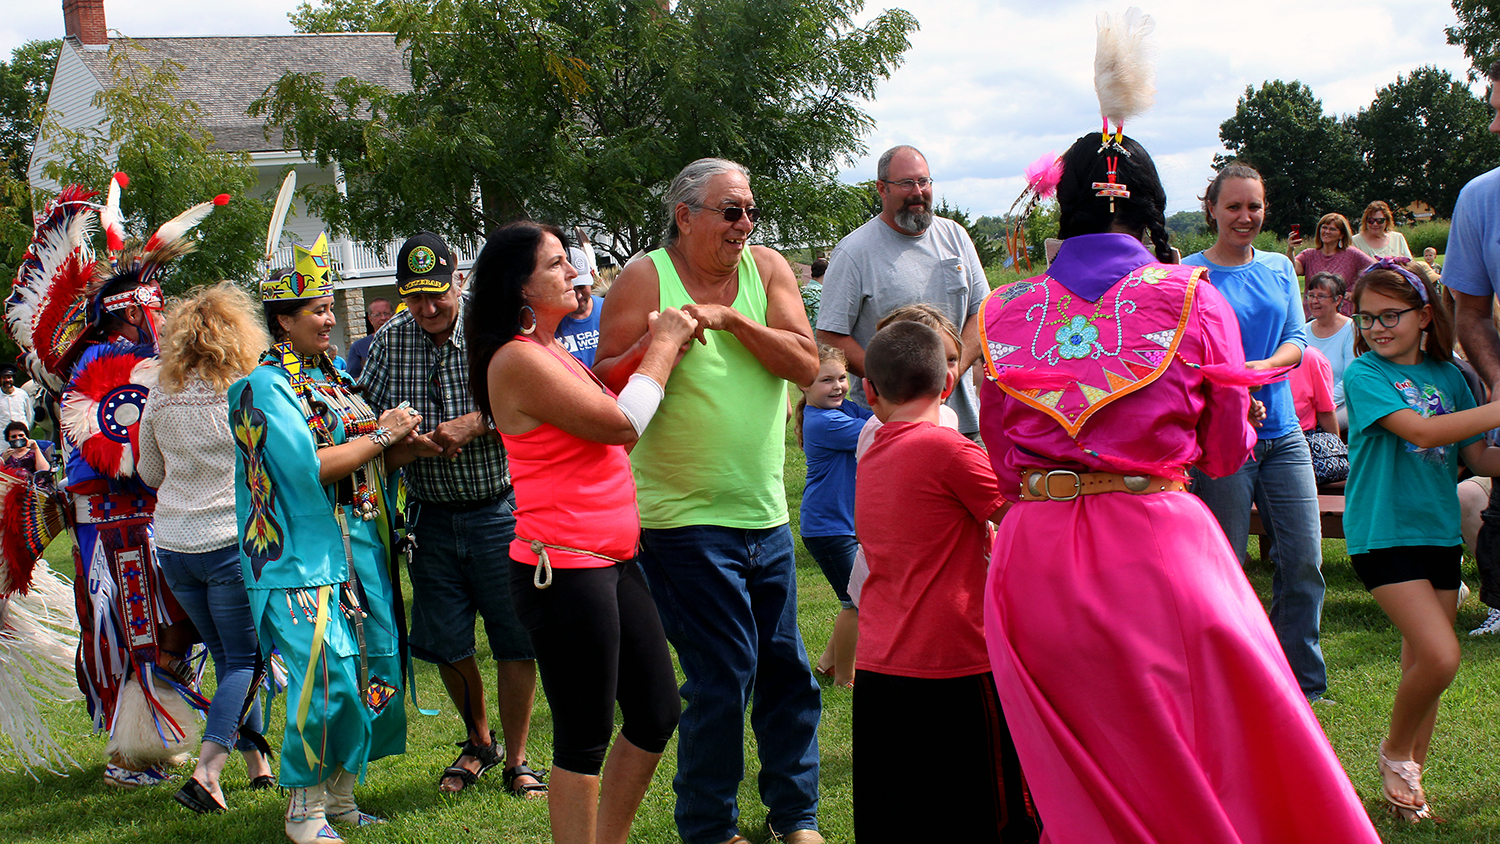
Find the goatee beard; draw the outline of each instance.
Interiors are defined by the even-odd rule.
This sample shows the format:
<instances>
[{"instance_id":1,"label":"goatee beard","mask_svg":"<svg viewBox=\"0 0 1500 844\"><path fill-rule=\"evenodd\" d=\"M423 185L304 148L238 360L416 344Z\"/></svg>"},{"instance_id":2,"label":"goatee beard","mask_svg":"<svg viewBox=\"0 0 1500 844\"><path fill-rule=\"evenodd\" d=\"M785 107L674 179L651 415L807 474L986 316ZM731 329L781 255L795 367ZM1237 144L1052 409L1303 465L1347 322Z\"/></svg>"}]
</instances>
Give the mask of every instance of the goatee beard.
<instances>
[{"instance_id":1,"label":"goatee beard","mask_svg":"<svg viewBox=\"0 0 1500 844\"><path fill-rule=\"evenodd\" d=\"M895 221L902 230L914 235L919 235L923 233L931 226L934 216L930 208L923 206L918 210L908 204L895 213Z\"/></svg>"}]
</instances>

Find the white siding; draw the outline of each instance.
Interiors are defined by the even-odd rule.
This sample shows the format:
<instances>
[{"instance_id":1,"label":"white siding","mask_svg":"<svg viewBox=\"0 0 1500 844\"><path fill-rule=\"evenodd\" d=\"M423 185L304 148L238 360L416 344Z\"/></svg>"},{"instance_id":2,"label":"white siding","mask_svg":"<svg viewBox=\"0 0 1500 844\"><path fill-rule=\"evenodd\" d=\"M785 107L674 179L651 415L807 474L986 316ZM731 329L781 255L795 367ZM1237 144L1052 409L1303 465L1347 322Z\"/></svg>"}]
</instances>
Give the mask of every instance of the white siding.
<instances>
[{"instance_id":1,"label":"white siding","mask_svg":"<svg viewBox=\"0 0 1500 844\"><path fill-rule=\"evenodd\" d=\"M105 120L105 111L91 104L94 95L103 89L101 82L92 74L78 54L79 46L71 39L64 39L47 104L47 116L67 128L101 127ZM43 165L53 158L50 142L40 133L35 144L28 172L28 180L33 190L57 191L60 186L42 176Z\"/></svg>"}]
</instances>

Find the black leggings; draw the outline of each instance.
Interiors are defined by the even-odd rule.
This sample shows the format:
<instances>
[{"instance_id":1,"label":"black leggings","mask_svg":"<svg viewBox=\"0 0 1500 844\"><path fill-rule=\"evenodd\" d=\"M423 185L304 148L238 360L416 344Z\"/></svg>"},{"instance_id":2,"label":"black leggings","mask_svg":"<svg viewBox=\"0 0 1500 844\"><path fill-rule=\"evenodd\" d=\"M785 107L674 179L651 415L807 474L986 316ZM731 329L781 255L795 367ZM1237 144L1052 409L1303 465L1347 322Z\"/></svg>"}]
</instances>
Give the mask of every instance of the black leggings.
<instances>
[{"instance_id":1,"label":"black leggings","mask_svg":"<svg viewBox=\"0 0 1500 844\"><path fill-rule=\"evenodd\" d=\"M511 596L518 617L529 634L554 724L553 766L587 776L599 775L614 729L614 713L617 700L624 720L620 735L646 752L661 753L675 730L681 710L675 675L661 621L636 561L601 568L553 569L553 583L547 590L536 589L532 582L536 567L511 561L510 573Z\"/></svg>"}]
</instances>

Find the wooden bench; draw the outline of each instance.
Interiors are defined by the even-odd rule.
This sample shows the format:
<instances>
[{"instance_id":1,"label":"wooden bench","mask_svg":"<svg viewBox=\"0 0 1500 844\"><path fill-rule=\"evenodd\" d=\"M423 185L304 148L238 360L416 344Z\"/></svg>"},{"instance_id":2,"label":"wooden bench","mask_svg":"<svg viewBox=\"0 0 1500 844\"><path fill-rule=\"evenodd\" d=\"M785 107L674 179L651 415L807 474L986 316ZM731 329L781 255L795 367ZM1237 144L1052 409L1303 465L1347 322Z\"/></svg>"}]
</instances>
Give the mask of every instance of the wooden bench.
<instances>
[{"instance_id":1,"label":"wooden bench","mask_svg":"<svg viewBox=\"0 0 1500 844\"><path fill-rule=\"evenodd\" d=\"M1343 517L1345 506L1345 498L1343 494L1325 493L1320 492L1318 496L1319 517L1322 539L1344 538ZM1257 509L1252 505L1249 534L1264 537L1266 532Z\"/></svg>"}]
</instances>

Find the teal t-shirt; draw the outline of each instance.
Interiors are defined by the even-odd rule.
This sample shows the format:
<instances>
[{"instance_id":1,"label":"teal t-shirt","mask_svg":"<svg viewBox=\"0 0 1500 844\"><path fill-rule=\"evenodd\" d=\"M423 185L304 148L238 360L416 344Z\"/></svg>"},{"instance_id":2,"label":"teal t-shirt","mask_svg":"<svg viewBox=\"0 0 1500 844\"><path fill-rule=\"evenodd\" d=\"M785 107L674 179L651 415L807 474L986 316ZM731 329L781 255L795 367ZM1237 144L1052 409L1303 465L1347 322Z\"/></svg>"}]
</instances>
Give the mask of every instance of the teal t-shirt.
<instances>
[{"instance_id":1,"label":"teal t-shirt","mask_svg":"<svg viewBox=\"0 0 1500 844\"><path fill-rule=\"evenodd\" d=\"M1374 352L1365 352L1349 363L1344 376L1346 406L1348 410L1350 475L1346 487L1345 532L1349 554L1364 553L1374 549L1423 545L1449 546L1462 544L1456 480L1460 449L1481 439L1474 435L1457 444L1421 449L1378 424L1381 418L1400 409L1412 408L1425 418L1475 407L1475 401L1458 367L1426 358L1411 366L1393 364Z\"/></svg>"}]
</instances>

